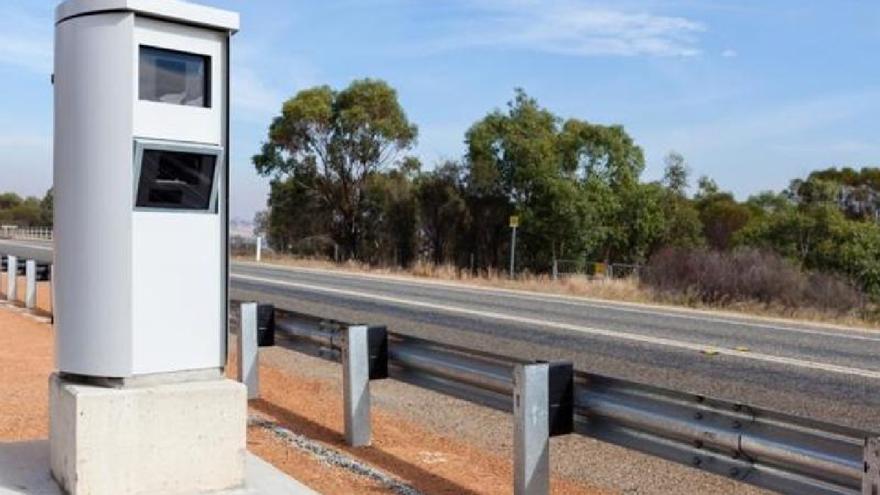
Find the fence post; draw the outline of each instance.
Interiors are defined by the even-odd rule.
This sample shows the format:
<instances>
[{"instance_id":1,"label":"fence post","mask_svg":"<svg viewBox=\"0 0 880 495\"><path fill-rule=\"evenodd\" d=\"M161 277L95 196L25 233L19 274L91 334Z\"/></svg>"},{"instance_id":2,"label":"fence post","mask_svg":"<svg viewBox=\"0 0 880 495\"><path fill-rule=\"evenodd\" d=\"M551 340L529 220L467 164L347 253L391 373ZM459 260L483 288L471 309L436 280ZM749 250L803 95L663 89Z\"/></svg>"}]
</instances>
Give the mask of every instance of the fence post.
<instances>
[{"instance_id":1,"label":"fence post","mask_svg":"<svg viewBox=\"0 0 880 495\"><path fill-rule=\"evenodd\" d=\"M550 488L549 439L549 363L537 363L535 364L519 364L514 368L514 495L548 495Z\"/></svg>"},{"instance_id":2,"label":"fence post","mask_svg":"<svg viewBox=\"0 0 880 495\"><path fill-rule=\"evenodd\" d=\"M552 280L557 282L558 278L558 261L557 259L553 259L552 272Z\"/></svg>"},{"instance_id":3,"label":"fence post","mask_svg":"<svg viewBox=\"0 0 880 495\"><path fill-rule=\"evenodd\" d=\"M17 298L17 256L7 256L7 301L14 302Z\"/></svg>"},{"instance_id":4,"label":"fence post","mask_svg":"<svg viewBox=\"0 0 880 495\"><path fill-rule=\"evenodd\" d=\"M262 236L257 236L256 243L256 262L261 262L262 242Z\"/></svg>"},{"instance_id":5,"label":"fence post","mask_svg":"<svg viewBox=\"0 0 880 495\"><path fill-rule=\"evenodd\" d=\"M259 397L259 373L257 335L258 307L257 303L242 303L241 308L240 329L238 343L238 380L247 386L247 399L254 399Z\"/></svg>"},{"instance_id":6,"label":"fence post","mask_svg":"<svg viewBox=\"0 0 880 495\"><path fill-rule=\"evenodd\" d=\"M864 451L864 471L862 483L862 495L877 495L880 491L880 438L876 437L866 439Z\"/></svg>"},{"instance_id":7,"label":"fence post","mask_svg":"<svg viewBox=\"0 0 880 495\"><path fill-rule=\"evenodd\" d=\"M369 359L368 326L349 326L346 331L342 355L343 373L345 438L348 445L356 447L371 445L370 395L369 378Z\"/></svg>"},{"instance_id":8,"label":"fence post","mask_svg":"<svg viewBox=\"0 0 880 495\"><path fill-rule=\"evenodd\" d=\"M26 260L26 280L25 303L25 307L28 309L33 309L36 305L36 292L37 288L36 279L36 264L35 260Z\"/></svg>"}]
</instances>

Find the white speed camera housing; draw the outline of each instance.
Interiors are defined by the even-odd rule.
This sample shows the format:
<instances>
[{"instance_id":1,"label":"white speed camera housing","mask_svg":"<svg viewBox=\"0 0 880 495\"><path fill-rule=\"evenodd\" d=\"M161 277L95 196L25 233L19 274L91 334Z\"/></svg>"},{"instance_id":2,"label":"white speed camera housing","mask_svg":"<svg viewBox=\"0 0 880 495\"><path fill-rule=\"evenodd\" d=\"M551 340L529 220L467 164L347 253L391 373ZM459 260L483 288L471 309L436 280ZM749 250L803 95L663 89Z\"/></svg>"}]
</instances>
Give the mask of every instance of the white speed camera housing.
<instances>
[{"instance_id":1,"label":"white speed camera housing","mask_svg":"<svg viewBox=\"0 0 880 495\"><path fill-rule=\"evenodd\" d=\"M229 64L230 37L239 27L238 14L175 0L67 0L56 9L54 190L55 198L55 297L57 365L61 373L106 378L129 378L143 375L221 369L226 361L226 342L228 260L227 255Z\"/></svg>"}]
</instances>

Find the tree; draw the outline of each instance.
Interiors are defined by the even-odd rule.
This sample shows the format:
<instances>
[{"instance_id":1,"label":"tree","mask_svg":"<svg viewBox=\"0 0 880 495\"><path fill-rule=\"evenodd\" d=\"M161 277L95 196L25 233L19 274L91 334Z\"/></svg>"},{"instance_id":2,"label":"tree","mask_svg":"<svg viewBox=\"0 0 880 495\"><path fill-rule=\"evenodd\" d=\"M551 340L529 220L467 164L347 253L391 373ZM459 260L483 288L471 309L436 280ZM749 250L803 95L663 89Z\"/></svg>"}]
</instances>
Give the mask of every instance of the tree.
<instances>
[{"instance_id":1,"label":"tree","mask_svg":"<svg viewBox=\"0 0 880 495\"><path fill-rule=\"evenodd\" d=\"M18 194L10 192L0 194L0 210L9 210L21 204L23 200Z\"/></svg>"},{"instance_id":2,"label":"tree","mask_svg":"<svg viewBox=\"0 0 880 495\"><path fill-rule=\"evenodd\" d=\"M463 188L462 171L459 164L449 160L431 172L420 174L416 180L416 194L418 201L419 215L422 231L430 258L437 265L445 263L453 259L456 239L467 223L467 211Z\"/></svg>"},{"instance_id":3,"label":"tree","mask_svg":"<svg viewBox=\"0 0 880 495\"><path fill-rule=\"evenodd\" d=\"M654 232L658 226L651 223L660 216L632 206L644 206L639 195L639 177L644 168L643 152L621 126L603 126L576 119L563 120L542 107L522 90L517 90L505 113L497 109L472 126L466 136L469 204L477 246L487 244L496 247L495 264L503 257L497 251L497 246L505 246L508 235L507 217L515 212L523 217L520 228L522 243L519 257L528 268L545 270L553 258L563 255L581 256L585 251L600 255L629 256L625 246L632 242L631 229ZM619 200L626 195L629 205Z\"/></svg>"},{"instance_id":4,"label":"tree","mask_svg":"<svg viewBox=\"0 0 880 495\"><path fill-rule=\"evenodd\" d=\"M371 176L397 162L400 154L413 146L417 136L417 127L409 121L397 98L396 91L383 81L370 79L356 80L340 92L323 85L302 91L283 104L282 114L273 120L261 153L253 157L253 162L260 175L282 178L291 175L298 169L311 168L316 171L314 186L324 208L331 212L331 232L335 240L344 247L347 256L356 258L364 232L362 223L366 187Z\"/></svg>"},{"instance_id":5,"label":"tree","mask_svg":"<svg viewBox=\"0 0 880 495\"><path fill-rule=\"evenodd\" d=\"M701 176L698 180L698 188L697 193L695 197L698 200L715 195L719 192L719 188L716 182L712 179L707 176Z\"/></svg>"},{"instance_id":6,"label":"tree","mask_svg":"<svg viewBox=\"0 0 880 495\"><path fill-rule=\"evenodd\" d=\"M667 188L678 196L685 197L689 186L688 179L690 172L686 164L683 155L671 150L664 159L665 169L663 183Z\"/></svg>"},{"instance_id":7,"label":"tree","mask_svg":"<svg viewBox=\"0 0 880 495\"><path fill-rule=\"evenodd\" d=\"M271 182L268 203L268 213L259 225L267 236L270 245L280 252L290 252L298 254L311 255L332 253L335 242L332 235L333 211L328 208L317 187L319 179L316 168L309 164L297 164L287 176L273 178Z\"/></svg>"},{"instance_id":8,"label":"tree","mask_svg":"<svg viewBox=\"0 0 880 495\"><path fill-rule=\"evenodd\" d=\"M748 224L752 214L750 209L745 205L738 203L730 193L717 193L703 197L697 201L697 207L700 219L703 225L703 234L709 246L721 250L726 250L732 247L734 238L737 232Z\"/></svg>"},{"instance_id":9,"label":"tree","mask_svg":"<svg viewBox=\"0 0 880 495\"><path fill-rule=\"evenodd\" d=\"M850 220L835 205L819 204L806 208L785 210L750 223L738 236L738 244L769 248L791 259L795 260L808 269L837 272L858 283L864 291L880 297L880 225Z\"/></svg>"},{"instance_id":10,"label":"tree","mask_svg":"<svg viewBox=\"0 0 880 495\"><path fill-rule=\"evenodd\" d=\"M53 226L54 220L54 189L50 188L46 193L40 204L40 211L41 209L40 218L41 218L40 223L44 226Z\"/></svg>"},{"instance_id":11,"label":"tree","mask_svg":"<svg viewBox=\"0 0 880 495\"><path fill-rule=\"evenodd\" d=\"M414 261L416 254L416 238L418 222L418 206L413 179L419 172L418 160L408 159L400 169L371 174L365 193L364 224L364 239L360 251L364 260L373 264L390 263L404 267L408 266Z\"/></svg>"},{"instance_id":12,"label":"tree","mask_svg":"<svg viewBox=\"0 0 880 495\"><path fill-rule=\"evenodd\" d=\"M508 217L516 212L528 216L527 209L544 200L540 197L546 190L544 181L559 175L561 162L559 152L559 119L541 106L523 91L518 89L506 112L495 110L473 125L466 133L467 155L467 190L472 221L470 237L480 259L490 266L499 266L504 258L509 236ZM523 222L521 232L523 260L528 252L553 250L546 247L555 241L544 238L541 233L532 232L536 225Z\"/></svg>"}]
</instances>

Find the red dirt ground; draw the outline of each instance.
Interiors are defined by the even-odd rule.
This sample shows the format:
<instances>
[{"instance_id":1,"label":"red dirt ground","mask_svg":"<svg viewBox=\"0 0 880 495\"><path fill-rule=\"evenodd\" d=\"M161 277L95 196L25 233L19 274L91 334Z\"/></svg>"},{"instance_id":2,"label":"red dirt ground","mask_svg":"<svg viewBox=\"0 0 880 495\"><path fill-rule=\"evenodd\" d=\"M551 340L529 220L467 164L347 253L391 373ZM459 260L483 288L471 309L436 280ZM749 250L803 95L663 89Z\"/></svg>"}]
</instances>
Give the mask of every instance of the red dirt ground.
<instances>
[{"instance_id":1,"label":"red dirt ground","mask_svg":"<svg viewBox=\"0 0 880 495\"><path fill-rule=\"evenodd\" d=\"M488 452L456 439L443 436L374 407L374 446L354 449L346 446L342 437L341 393L339 383L298 377L265 365L260 370L263 397L250 403L251 412L272 420L294 432L358 459L429 494L511 494L512 476L509 452ZM51 326L19 310L0 305L0 440L7 442L48 438L48 376L53 368L53 335ZM261 427L250 427L248 434L248 446L250 450L319 492L330 494L345 493L391 493L387 488L369 479L332 466L288 445ZM553 494L587 495L601 492L563 479L553 479Z\"/></svg>"}]
</instances>

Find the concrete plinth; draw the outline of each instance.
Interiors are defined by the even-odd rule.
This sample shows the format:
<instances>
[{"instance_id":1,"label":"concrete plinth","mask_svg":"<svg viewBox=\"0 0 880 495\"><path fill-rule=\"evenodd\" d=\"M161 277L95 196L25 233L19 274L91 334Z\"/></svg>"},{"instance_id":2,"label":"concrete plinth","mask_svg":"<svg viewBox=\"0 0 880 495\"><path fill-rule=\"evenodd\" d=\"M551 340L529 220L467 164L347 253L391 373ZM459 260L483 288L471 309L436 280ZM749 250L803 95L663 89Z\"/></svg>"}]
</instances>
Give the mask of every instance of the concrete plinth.
<instances>
[{"instance_id":1,"label":"concrete plinth","mask_svg":"<svg viewBox=\"0 0 880 495\"><path fill-rule=\"evenodd\" d=\"M224 379L123 388L108 388L69 382L54 374L50 379L50 463L52 475L68 495L169 495L201 493L240 487L244 482L246 442L246 389L241 384Z\"/></svg>"}]
</instances>

